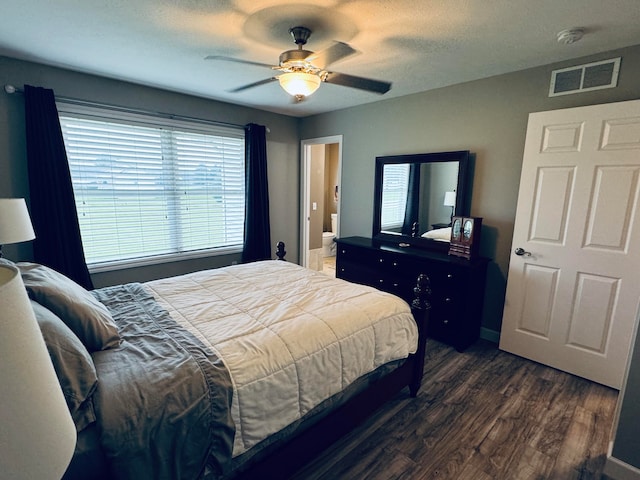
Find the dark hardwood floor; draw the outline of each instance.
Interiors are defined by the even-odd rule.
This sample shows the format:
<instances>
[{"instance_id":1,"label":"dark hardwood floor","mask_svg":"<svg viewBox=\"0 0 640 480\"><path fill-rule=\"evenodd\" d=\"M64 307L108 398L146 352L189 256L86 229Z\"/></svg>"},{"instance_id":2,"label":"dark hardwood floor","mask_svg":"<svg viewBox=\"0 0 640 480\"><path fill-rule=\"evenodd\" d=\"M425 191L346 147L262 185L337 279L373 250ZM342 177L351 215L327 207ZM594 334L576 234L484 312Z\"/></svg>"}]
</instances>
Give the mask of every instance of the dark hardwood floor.
<instances>
[{"instance_id":1,"label":"dark hardwood floor","mask_svg":"<svg viewBox=\"0 0 640 480\"><path fill-rule=\"evenodd\" d=\"M417 398L411 399L404 390L364 424L327 450L294 476L294 480L345 479L389 480L393 479L442 480L600 479L609 440L617 397L617 391L498 350L494 344L481 341L462 353L435 341L429 340L423 385Z\"/></svg>"}]
</instances>

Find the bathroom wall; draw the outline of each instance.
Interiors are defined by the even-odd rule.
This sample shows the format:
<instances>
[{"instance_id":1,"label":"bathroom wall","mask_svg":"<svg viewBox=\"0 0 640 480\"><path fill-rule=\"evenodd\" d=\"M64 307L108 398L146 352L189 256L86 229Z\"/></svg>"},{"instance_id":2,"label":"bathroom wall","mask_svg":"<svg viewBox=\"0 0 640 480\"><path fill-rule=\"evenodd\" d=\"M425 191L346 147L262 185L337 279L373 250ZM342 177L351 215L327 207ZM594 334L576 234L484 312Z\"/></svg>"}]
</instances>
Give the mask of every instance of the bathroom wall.
<instances>
[{"instance_id":1,"label":"bathroom wall","mask_svg":"<svg viewBox=\"0 0 640 480\"><path fill-rule=\"evenodd\" d=\"M325 164L324 179L325 183L324 187L325 193L324 202L323 231L332 231L331 218L331 213L337 213L338 199L339 192L335 193L338 186L338 169L339 163L338 158L339 148L339 144L327 144L325 151Z\"/></svg>"},{"instance_id":2,"label":"bathroom wall","mask_svg":"<svg viewBox=\"0 0 640 480\"><path fill-rule=\"evenodd\" d=\"M310 172L309 207L310 216L309 233L309 251L322 248L322 236L324 220L323 208L325 195L324 189L325 185L324 175L325 167L325 146L321 144L311 146Z\"/></svg>"}]
</instances>

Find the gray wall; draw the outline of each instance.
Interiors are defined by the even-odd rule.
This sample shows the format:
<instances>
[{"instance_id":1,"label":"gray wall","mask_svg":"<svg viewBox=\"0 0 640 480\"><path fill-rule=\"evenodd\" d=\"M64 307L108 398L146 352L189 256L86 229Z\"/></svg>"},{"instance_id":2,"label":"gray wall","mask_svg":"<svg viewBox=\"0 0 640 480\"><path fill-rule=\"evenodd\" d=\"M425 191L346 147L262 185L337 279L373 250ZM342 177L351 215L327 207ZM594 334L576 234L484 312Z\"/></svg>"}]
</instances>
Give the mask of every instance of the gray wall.
<instances>
[{"instance_id":1,"label":"gray wall","mask_svg":"<svg viewBox=\"0 0 640 480\"><path fill-rule=\"evenodd\" d=\"M619 412L617 428L615 430L614 443L612 451L612 457L640 469L640 401L637 400L640 393L640 332L636 332L636 339L627 375L626 383L622 391L622 398L619 404Z\"/></svg>"},{"instance_id":2,"label":"gray wall","mask_svg":"<svg viewBox=\"0 0 640 480\"><path fill-rule=\"evenodd\" d=\"M640 98L640 45L570 62L531 69L413 95L387 100L303 119L300 127L301 139L307 139L340 134L344 137L343 148L341 214L341 236L371 236L375 156L470 149L476 155L471 207L471 215L483 217L481 254L494 260L489 269L483 326L494 331L500 330L525 134L529 113L578 106ZM622 65L617 88L551 98L548 94L551 69L622 55Z\"/></svg>"},{"instance_id":3,"label":"gray wall","mask_svg":"<svg viewBox=\"0 0 640 480\"><path fill-rule=\"evenodd\" d=\"M302 119L300 131L302 139L342 134L344 139L342 171L341 236L371 236L371 229L375 156L431 152L468 149L476 153L471 209L471 215L483 217L481 254L494 260L489 269L483 326L491 330L500 331L525 136L529 113L640 98L640 45L577 60L527 70L344 110ZM617 88L549 98L548 93L551 70L618 56L623 57ZM640 427L640 410L637 399L640 394L640 341L636 338L636 346L623 401L620 407L620 420L614 439L613 456L619 455L623 462L640 468L640 449L637 444Z\"/></svg>"},{"instance_id":4,"label":"gray wall","mask_svg":"<svg viewBox=\"0 0 640 480\"><path fill-rule=\"evenodd\" d=\"M21 88L25 84L52 88L57 95L102 103L244 125L251 122L267 126L270 131L267 135L268 169L272 244L280 240L285 242L289 259L295 262L298 258L299 139L297 119L262 111L161 90L16 60L0 56L0 86L11 84ZM29 197L27 174L24 117L24 100L21 94L9 95L0 90L0 197ZM139 268L94 274L93 279L96 287L133 281L142 281L230 264L239 259L239 255L226 255ZM32 255L31 244L6 245L3 250L6 257L15 260L29 260ZM275 256L275 246L271 250Z\"/></svg>"}]
</instances>

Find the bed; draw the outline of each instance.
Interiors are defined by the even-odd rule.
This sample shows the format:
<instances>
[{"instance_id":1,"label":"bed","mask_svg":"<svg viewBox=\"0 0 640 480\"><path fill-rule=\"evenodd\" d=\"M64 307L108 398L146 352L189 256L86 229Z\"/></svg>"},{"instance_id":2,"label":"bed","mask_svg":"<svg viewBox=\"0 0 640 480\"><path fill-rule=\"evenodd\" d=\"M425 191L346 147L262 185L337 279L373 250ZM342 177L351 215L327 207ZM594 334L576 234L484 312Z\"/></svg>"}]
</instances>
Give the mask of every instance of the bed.
<instances>
[{"instance_id":1,"label":"bed","mask_svg":"<svg viewBox=\"0 0 640 480\"><path fill-rule=\"evenodd\" d=\"M285 261L271 260L210 270L149 282L113 286L89 292L51 269L31 262L18 264L78 431L77 449L65 478L207 479L254 478L276 472L281 479L349 429L406 385L412 396L417 395L422 375L428 307L428 279L422 275L417 285L413 311L405 302L389 294L332 278Z\"/></svg>"},{"instance_id":2,"label":"bed","mask_svg":"<svg viewBox=\"0 0 640 480\"><path fill-rule=\"evenodd\" d=\"M451 239L451 227L445 227L443 228L439 228L428 231L422 234L421 237L442 242L449 242Z\"/></svg>"}]
</instances>

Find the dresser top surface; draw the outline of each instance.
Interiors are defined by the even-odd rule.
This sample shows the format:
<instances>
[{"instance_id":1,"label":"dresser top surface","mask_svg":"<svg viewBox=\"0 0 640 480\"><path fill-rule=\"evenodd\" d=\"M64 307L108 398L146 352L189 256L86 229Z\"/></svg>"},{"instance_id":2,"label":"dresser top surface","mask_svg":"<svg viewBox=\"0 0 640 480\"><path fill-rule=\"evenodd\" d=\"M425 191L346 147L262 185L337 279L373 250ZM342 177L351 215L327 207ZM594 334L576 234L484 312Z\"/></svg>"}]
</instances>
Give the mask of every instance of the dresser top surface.
<instances>
[{"instance_id":1,"label":"dresser top surface","mask_svg":"<svg viewBox=\"0 0 640 480\"><path fill-rule=\"evenodd\" d=\"M349 245L367 248L373 250L377 250L409 255L421 258L432 260L444 261L455 264L466 266L485 263L489 263L490 259L485 257L477 257L471 260L449 255L445 253L431 251L409 246L403 247L397 245L374 242L371 238L355 236L336 239L337 245Z\"/></svg>"}]
</instances>

